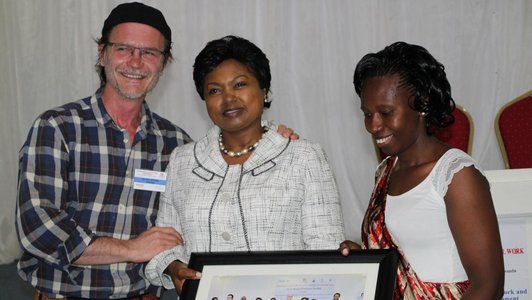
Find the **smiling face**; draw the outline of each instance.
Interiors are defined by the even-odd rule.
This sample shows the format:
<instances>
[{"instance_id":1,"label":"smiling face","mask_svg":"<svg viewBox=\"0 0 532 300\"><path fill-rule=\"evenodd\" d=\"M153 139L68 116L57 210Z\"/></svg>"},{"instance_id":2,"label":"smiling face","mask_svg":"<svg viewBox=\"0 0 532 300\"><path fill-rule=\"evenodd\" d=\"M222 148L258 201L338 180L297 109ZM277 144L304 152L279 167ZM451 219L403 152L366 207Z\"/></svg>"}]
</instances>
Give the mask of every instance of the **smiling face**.
<instances>
[{"instance_id":1,"label":"smiling face","mask_svg":"<svg viewBox=\"0 0 532 300\"><path fill-rule=\"evenodd\" d=\"M125 55L119 52L120 48L112 47L108 45L101 45L99 49L100 56L99 63L104 67L107 80L104 90L104 94L108 96L117 96L123 99L134 100L143 100L147 94L155 87L162 73L164 58L156 59L148 59L142 55L138 49L135 49L131 55ZM134 47L143 48L149 48L163 51L165 42L164 37L158 30L150 26L138 23L123 23L114 27L111 32L109 38L109 42L117 44L123 44Z\"/></svg>"},{"instance_id":2,"label":"smiling face","mask_svg":"<svg viewBox=\"0 0 532 300\"><path fill-rule=\"evenodd\" d=\"M426 131L423 118L420 113L412 109L409 104L412 96L410 92L405 88L400 86L400 79L399 75L387 75L380 77L374 77L367 79L363 86L361 93L361 109L364 114L364 121L366 129L372 136L375 140L378 147L387 155L399 155L410 148L418 140L420 136L426 136Z\"/></svg>"},{"instance_id":3,"label":"smiling face","mask_svg":"<svg viewBox=\"0 0 532 300\"><path fill-rule=\"evenodd\" d=\"M204 77L204 92L206 105L209 116L214 123L221 128L222 133L251 134L256 134L260 135L261 129L261 119L266 91L261 88L254 74L244 65L233 59L229 59L224 61Z\"/></svg>"}]
</instances>

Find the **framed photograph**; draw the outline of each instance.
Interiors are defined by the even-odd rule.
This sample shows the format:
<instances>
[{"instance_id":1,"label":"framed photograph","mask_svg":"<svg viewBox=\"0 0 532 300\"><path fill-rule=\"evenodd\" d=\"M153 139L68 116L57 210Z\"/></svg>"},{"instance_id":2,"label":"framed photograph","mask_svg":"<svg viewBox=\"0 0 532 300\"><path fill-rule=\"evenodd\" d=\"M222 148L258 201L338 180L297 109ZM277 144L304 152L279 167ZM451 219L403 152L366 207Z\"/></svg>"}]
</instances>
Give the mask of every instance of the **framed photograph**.
<instances>
[{"instance_id":1,"label":"framed photograph","mask_svg":"<svg viewBox=\"0 0 532 300\"><path fill-rule=\"evenodd\" d=\"M311 251L290 251L256 252L251 253L243 252L192 253L189 263L189 267L198 271L202 272L202 279L185 281L181 299L190 300L197 299L208 300L343 300L392 299L399 257L397 251L392 249L382 249L380 250L352 250L346 258L338 250Z\"/></svg>"}]
</instances>

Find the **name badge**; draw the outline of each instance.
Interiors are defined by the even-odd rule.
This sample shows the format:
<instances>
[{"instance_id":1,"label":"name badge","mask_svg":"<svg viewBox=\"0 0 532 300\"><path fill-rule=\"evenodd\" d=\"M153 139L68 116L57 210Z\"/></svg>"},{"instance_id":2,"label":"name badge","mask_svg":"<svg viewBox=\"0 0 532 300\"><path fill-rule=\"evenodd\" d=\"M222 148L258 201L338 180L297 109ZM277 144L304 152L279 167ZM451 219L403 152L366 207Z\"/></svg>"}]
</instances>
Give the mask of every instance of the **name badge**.
<instances>
[{"instance_id":1,"label":"name badge","mask_svg":"<svg viewBox=\"0 0 532 300\"><path fill-rule=\"evenodd\" d=\"M134 180L134 186L133 184L134 189L151 191L160 192L164 192L165 190L167 176L166 172L162 172L149 170L139 169L135 169Z\"/></svg>"}]
</instances>

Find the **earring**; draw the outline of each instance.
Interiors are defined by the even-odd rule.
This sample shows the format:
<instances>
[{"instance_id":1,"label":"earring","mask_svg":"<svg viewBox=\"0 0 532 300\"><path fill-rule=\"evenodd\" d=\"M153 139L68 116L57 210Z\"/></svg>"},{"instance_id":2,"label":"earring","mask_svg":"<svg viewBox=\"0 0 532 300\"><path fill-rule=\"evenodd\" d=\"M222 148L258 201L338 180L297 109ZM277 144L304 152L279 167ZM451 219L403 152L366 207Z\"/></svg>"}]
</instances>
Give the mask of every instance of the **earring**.
<instances>
[{"instance_id":1,"label":"earring","mask_svg":"<svg viewBox=\"0 0 532 300\"><path fill-rule=\"evenodd\" d=\"M271 101L268 97L267 95L264 99L264 103L271 103Z\"/></svg>"},{"instance_id":2,"label":"earring","mask_svg":"<svg viewBox=\"0 0 532 300\"><path fill-rule=\"evenodd\" d=\"M420 115L422 116L426 116L427 113L425 112L421 112Z\"/></svg>"}]
</instances>

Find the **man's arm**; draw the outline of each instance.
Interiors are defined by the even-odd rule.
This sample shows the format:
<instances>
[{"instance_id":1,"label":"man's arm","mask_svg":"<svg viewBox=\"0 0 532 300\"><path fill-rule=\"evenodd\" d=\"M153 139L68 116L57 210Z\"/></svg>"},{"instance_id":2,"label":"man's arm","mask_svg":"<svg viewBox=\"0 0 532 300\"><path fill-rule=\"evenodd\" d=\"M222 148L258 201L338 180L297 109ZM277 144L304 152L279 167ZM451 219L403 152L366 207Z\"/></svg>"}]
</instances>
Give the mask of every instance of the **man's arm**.
<instances>
[{"instance_id":1,"label":"man's arm","mask_svg":"<svg viewBox=\"0 0 532 300\"><path fill-rule=\"evenodd\" d=\"M286 138L290 138L292 140L297 140L299 139L299 135L296 133L290 128L285 125L281 124L277 126L277 133L278 133L284 137Z\"/></svg>"},{"instance_id":2,"label":"man's arm","mask_svg":"<svg viewBox=\"0 0 532 300\"><path fill-rule=\"evenodd\" d=\"M68 172L69 152L54 112L48 112L35 121L20 152L16 220L17 232L21 246L26 251L39 258L59 267L64 267L81 254L86 247L95 237L92 231L79 227L72 217L76 210L68 201Z\"/></svg>"},{"instance_id":3,"label":"man's arm","mask_svg":"<svg viewBox=\"0 0 532 300\"><path fill-rule=\"evenodd\" d=\"M62 131L69 125L61 124L53 112L49 112L34 122L27 139L20 152L17 218L16 216L17 233L22 247L26 251L56 266L64 267L73 263L80 264L101 264L130 261L149 261L156 251L166 250L182 242L181 236L172 228L154 228L147 231L130 241L96 236L91 230L82 226L73 219L78 203L69 198L69 189L76 185L69 181L69 163L70 155L66 139Z\"/></svg>"},{"instance_id":4,"label":"man's arm","mask_svg":"<svg viewBox=\"0 0 532 300\"><path fill-rule=\"evenodd\" d=\"M183 241L180 234L175 229L168 227L152 227L137 237L131 240L120 240L111 238L103 237L98 238L86 248L82 255L73 263L77 265L85 265L106 264L122 262L133 262L140 263L147 262L159 253L172 248L183 243Z\"/></svg>"}]
</instances>

